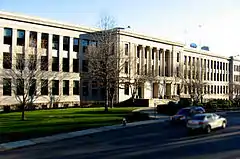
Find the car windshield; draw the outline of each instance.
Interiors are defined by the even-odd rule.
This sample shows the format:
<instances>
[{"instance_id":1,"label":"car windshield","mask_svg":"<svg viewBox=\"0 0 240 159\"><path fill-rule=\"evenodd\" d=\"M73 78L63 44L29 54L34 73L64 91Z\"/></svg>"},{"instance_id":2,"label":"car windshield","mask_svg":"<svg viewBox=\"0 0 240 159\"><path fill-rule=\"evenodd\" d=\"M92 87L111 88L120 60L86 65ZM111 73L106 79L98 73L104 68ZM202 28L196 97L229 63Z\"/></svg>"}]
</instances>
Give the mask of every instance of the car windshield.
<instances>
[{"instance_id":1,"label":"car windshield","mask_svg":"<svg viewBox=\"0 0 240 159\"><path fill-rule=\"evenodd\" d=\"M177 114L178 115L188 115L190 111L190 109L182 109L178 111Z\"/></svg>"},{"instance_id":2,"label":"car windshield","mask_svg":"<svg viewBox=\"0 0 240 159\"><path fill-rule=\"evenodd\" d=\"M202 116L196 115L198 116L194 116L193 115L192 120L204 120L205 116L201 115Z\"/></svg>"}]
</instances>

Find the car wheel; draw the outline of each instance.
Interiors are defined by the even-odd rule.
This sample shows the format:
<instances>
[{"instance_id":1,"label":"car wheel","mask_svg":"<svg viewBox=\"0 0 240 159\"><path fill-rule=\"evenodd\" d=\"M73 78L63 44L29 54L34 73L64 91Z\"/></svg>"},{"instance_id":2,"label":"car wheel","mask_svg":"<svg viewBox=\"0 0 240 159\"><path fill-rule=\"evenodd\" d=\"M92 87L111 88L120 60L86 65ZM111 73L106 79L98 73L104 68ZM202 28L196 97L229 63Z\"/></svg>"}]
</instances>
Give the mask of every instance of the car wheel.
<instances>
[{"instance_id":1,"label":"car wheel","mask_svg":"<svg viewBox=\"0 0 240 159\"><path fill-rule=\"evenodd\" d=\"M212 126L208 125L206 127L206 133L210 133L211 131L211 127Z\"/></svg>"},{"instance_id":2,"label":"car wheel","mask_svg":"<svg viewBox=\"0 0 240 159\"><path fill-rule=\"evenodd\" d=\"M224 120L222 124L222 129L225 129L226 127L226 122Z\"/></svg>"}]
</instances>

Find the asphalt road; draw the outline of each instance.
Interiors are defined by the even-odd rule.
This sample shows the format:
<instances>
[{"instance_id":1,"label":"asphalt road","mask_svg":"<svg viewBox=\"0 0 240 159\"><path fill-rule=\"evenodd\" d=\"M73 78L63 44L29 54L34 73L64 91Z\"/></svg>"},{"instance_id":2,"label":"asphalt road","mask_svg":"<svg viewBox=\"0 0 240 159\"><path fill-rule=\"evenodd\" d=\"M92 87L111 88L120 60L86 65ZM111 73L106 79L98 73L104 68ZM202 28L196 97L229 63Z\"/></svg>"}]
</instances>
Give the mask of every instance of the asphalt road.
<instances>
[{"instance_id":1,"label":"asphalt road","mask_svg":"<svg viewBox=\"0 0 240 159\"><path fill-rule=\"evenodd\" d=\"M78 159L82 158L87 159L92 159L107 158L111 159L124 158L140 158L162 159L181 158L186 159L190 158L217 159L240 159L240 114L236 114L228 117L228 127L223 130L219 130L215 131L210 134L200 134L192 136L187 135L186 128L179 126L173 127L166 123L152 124L133 128L129 128L96 134L88 136L65 140L49 144L45 144L28 147L23 148L0 153L0 158L3 159Z\"/></svg>"}]
</instances>

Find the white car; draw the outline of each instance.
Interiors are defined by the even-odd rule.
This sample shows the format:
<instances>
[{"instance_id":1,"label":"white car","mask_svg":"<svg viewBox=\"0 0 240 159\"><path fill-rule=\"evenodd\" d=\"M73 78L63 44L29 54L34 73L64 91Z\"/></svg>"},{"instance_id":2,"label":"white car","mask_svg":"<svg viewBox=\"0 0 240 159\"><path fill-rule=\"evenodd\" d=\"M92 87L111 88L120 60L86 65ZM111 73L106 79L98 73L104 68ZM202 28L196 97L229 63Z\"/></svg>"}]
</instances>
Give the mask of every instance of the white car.
<instances>
[{"instance_id":1,"label":"white car","mask_svg":"<svg viewBox=\"0 0 240 159\"><path fill-rule=\"evenodd\" d=\"M187 125L186 125L190 133L191 132L194 130L203 130L207 133L210 133L212 129L219 128L225 128L227 124L227 119L218 115L214 113L206 113L202 114L198 114L192 117L187 123Z\"/></svg>"}]
</instances>

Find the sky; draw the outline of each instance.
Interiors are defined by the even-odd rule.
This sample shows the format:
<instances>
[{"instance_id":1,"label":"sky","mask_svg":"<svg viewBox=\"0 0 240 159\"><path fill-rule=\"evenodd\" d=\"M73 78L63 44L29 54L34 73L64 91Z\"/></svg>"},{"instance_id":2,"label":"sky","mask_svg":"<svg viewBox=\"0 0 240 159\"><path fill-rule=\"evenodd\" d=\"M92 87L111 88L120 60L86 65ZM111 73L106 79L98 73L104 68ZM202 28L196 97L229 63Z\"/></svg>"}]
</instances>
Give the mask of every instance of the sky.
<instances>
[{"instance_id":1,"label":"sky","mask_svg":"<svg viewBox=\"0 0 240 159\"><path fill-rule=\"evenodd\" d=\"M122 27L130 26L131 28L127 30L159 38L165 38L170 40L184 42L187 46L191 43L196 43L199 47L204 46L208 46L213 53L225 56L235 55L240 54L238 47L240 43L240 0L0 0L0 10L4 11L13 12L50 19L91 27L97 27L100 19L105 16L110 16L115 19L117 26Z\"/></svg>"}]
</instances>

